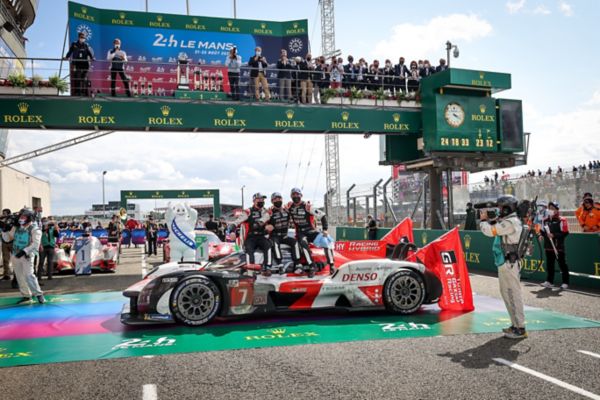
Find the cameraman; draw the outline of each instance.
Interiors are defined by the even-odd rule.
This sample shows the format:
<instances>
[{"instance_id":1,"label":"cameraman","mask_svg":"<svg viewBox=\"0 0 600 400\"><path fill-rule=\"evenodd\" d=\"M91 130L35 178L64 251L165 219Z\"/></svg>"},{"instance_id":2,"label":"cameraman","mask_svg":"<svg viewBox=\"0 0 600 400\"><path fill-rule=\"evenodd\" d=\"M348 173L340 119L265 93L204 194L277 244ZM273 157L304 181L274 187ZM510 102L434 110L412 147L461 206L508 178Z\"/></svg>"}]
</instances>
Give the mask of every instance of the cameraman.
<instances>
[{"instance_id":1,"label":"cameraman","mask_svg":"<svg viewBox=\"0 0 600 400\"><path fill-rule=\"evenodd\" d=\"M0 219L0 227L2 247L2 254L3 280L11 280L12 271L10 262L10 258L12 250L14 235L16 227L16 223L10 209L2 209L2 216ZM13 280L13 288L17 288L15 283Z\"/></svg>"},{"instance_id":2,"label":"cameraman","mask_svg":"<svg viewBox=\"0 0 600 400\"><path fill-rule=\"evenodd\" d=\"M242 61L241 56L238 55L237 51L237 47L233 46L230 50L228 58L226 60L225 65L228 70L228 78L230 86L230 94L232 99L238 101L240 100L239 83L240 73L240 69L242 65Z\"/></svg>"},{"instance_id":3,"label":"cameraman","mask_svg":"<svg viewBox=\"0 0 600 400\"><path fill-rule=\"evenodd\" d=\"M45 218L42 218L42 227L41 248L37 273L38 280L40 280L43 275L44 263L47 259L47 279L52 280L54 264L54 260L56 240L59 236L59 231L54 222Z\"/></svg>"},{"instance_id":4,"label":"cameraman","mask_svg":"<svg viewBox=\"0 0 600 400\"><path fill-rule=\"evenodd\" d=\"M521 262L518 251L523 225L516 212L518 203L516 197L509 195L504 195L498 198L497 203L499 214L497 218L492 215L488 215L488 209L480 209L480 229L485 236L494 237L493 249L495 264L498 268L498 274L500 291L511 320L511 326L503 329L504 337L511 339L523 339L528 337L525 327L524 309L520 284L520 274Z\"/></svg>"}]
</instances>

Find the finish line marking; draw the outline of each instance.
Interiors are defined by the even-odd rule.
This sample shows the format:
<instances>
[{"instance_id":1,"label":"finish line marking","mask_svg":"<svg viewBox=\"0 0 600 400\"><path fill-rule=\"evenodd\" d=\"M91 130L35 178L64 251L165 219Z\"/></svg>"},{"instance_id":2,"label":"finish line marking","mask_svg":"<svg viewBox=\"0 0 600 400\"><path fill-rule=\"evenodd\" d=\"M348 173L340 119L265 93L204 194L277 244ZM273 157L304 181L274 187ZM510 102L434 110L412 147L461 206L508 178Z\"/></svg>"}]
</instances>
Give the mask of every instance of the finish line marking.
<instances>
[{"instance_id":1,"label":"finish line marking","mask_svg":"<svg viewBox=\"0 0 600 400\"><path fill-rule=\"evenodd\" d=\"M594 353L589 351L581 350L576 350L580 353L588 355L593 357L598 358L600 359L600 354Z\"/></svg>"},{"instance_id":2,"label":"finish line marking","mask_svg":"<svg viewBox=\"0 0 600 400\"><path fill-rule=\"evenodd\" d=\"M527 373L531 375L547 381L561 387L576 393L594 400L600 400L600 396L565 382L560 380L536 371L520 365L501 358L493 358L493 360L501 364L503 364L517 370Z\"/></svg>"},{"instance_id":3,"label":"finish line marking","mask_svg":"<svg viewBox=\"0 0 600 400\"><path fill-rule=\"evenodd\" d=\"M157 392L157 388L155 384L147 384L143 385L143 400L156 400L158 399Z\"/></svg>"}]
</instances>

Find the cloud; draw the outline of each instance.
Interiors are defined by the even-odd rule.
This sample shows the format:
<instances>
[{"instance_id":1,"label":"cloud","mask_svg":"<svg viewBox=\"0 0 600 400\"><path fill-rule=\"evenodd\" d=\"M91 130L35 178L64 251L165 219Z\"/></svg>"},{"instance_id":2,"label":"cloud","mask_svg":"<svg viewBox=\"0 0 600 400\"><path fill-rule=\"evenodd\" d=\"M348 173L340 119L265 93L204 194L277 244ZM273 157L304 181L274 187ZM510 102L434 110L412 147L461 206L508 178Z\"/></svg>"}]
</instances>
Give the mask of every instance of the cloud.
<instances>
[{"instance_id":1,"label":"cloud","mask_svg":"<svg viewBox=\"0 0 600 400\"><path fill-rule=\"evenodd\" d=\"M543 15L547 15L551 14L551 12L546 6L542 5L538 5L533 11L534 14Z\"/></svg>"},{"instance_id":2,"label":"cloud","mask_svg":"<svg viewBox=\"0 0 600 400\"><path fill-rule=\"evenodd\" d=\"M436 17L423 24L402 23L393 27L390 37L377 43L373 52L373 56L384 59L391 54L406 54L409 60L413 57L425 57L437 55L447 40L469 42L489 35L492 31L492 26L488 21L473 14L453 14L446 16ZM411 40L406 40L408 34Z\"/></svg>"},{"instance_id":3,"label":"cloud","mask_svg":"<svg viewBox=\"0 0 600 400\"><path fill-rule=\"evenodd\" d=\"M254 168L249 166L243 166L238 169L238 177L241 179L260 179L264 177L264 175Z\"/></svg>"},{"instance_id":4,"label":"cloud","mask_svg":"<svg viewBox=\"0 0 600 400\"><path fill-rule=\"evenodd\" d=\"M597 89L592 95L592 97L584 104L592 106L599 105L600 105L600 89Z\"/></svg>"},{"instance_id":5,"label":"cloud","mask_svg":"<svg viewBox=\"0 0 600 400\"><path fill-rule=\"evenodd\" d=\"M510 14L514 14L517 13L522 10L525 5L525 0L519 0L515 1L508 1L506 4L507 9Z\"/></svg>"},{"instance_id":6,"label":"cloud","mask_svg":"<svg viewBox=\"0 0 600 400\"><path fill-rule=\"evenodd\" d=\"M574 15L574 13L571 5L568 3L564 1L561 1L559 4L559 9L562 14L568 17L570 17Z\"/></svg>"}]
</instances>

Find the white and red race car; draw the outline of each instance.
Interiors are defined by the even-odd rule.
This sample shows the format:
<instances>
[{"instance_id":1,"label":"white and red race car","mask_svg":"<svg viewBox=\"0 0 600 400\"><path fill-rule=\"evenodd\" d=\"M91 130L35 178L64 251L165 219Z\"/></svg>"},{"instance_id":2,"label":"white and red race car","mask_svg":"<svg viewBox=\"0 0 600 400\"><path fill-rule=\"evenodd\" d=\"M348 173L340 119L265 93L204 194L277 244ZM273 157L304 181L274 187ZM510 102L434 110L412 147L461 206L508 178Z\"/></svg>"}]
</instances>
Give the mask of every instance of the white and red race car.
<instances>
[{"instance_id":1,"label":"white and red race car","mask_svg":"<svg viewBox=\"0 0 600 400\"><path fill-rule=\"evenodd\" d=\"M152 271L141 281L122 292L129 300L122 310L121 320L124 324L177 323L194 326L206 324L216 317L264 314L281 311L306 310L335 308L354 309L387 309L390 313L409 314L416 312L421 305L437 302L442 293L442 286L437 276L420 263L381 258L350 260L340 254L336 254L336 272L331 275L328 267L324 266L325 256L313 248L314 260L324 268L313 277L288 273L276 274L266 277L258 273L259 265L246 265L246 255L239 251L207 265L185 262L163 264Z\"/></svg>"}]
</instances>

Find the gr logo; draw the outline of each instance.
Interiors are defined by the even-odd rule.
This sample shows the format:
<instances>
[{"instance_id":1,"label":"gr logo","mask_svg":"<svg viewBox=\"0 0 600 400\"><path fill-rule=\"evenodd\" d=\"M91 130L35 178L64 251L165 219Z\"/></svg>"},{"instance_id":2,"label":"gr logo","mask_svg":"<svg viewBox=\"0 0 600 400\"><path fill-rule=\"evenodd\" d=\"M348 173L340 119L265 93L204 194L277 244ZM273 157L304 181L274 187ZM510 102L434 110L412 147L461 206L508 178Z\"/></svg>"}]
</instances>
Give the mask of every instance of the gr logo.
<instances>
[{"instance_id":1,"label":"gr logo","mask_svg":"<svg viewBox=\"0 0 600 400\"><path fill-rule=\"evenodd\" d=\"M445 269L446 275L451 276L455 275L454 270L454 265L457 262L456 257L454 251L444 251L440 252L441 259Z\"/></svg>"}]
</instances>

